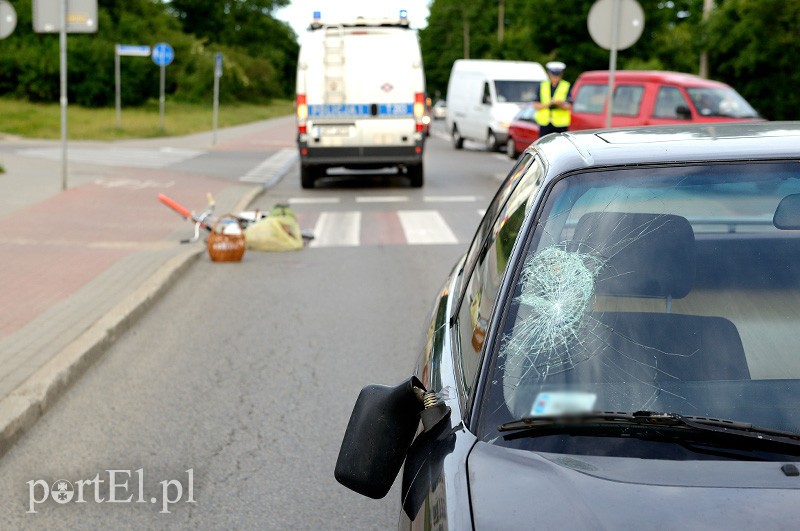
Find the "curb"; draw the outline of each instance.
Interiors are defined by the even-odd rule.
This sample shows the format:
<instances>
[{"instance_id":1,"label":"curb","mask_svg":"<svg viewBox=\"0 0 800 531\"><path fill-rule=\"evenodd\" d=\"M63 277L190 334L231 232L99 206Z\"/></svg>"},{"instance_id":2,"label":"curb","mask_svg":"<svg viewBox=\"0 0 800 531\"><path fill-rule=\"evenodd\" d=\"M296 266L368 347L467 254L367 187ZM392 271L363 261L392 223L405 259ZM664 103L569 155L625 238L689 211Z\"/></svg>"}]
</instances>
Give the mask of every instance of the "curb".
<instances>
[{"instance_id":1,"label":"curb","mask_svg":"<svg viewBox=\"0 0 800 531\"><path fill-rule=\"evenodd\" d=\"M160 267L139 287L44 365L0 402L0 456L4 455L13 445L84 373L93 363L100 359L107 349L168 291L174 282L191 267L205 251L205 247L193 246L173 257ZM249 189L234 207L234 211L242 211L266 189L258 185Z\"/></svg>"}]
</instances>

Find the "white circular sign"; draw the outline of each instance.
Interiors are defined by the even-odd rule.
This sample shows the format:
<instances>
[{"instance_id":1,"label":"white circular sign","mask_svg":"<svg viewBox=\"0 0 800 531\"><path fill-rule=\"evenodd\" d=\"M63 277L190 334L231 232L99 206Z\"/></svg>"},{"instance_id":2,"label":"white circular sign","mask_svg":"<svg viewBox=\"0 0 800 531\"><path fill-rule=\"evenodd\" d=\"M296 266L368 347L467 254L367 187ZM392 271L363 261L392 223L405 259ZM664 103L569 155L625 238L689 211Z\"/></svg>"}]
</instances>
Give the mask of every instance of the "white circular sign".
<instances>
[{"instance_id":1,"label":"white circular sign","mask_svg":"<svg viewBox=\"0 0 800 531\"><path fill-rule=\"evenodd\" d=\"M628 48L636 42L642 34L644 26L644 14L640 5L634 0L597 0L591 8L587 22L589 32L595 43L605 49L615 49L620 50ZM615 9L617 13L616 34L616 44L613 33Z\"/></svg>"},{"instance_id":2,"label":"white circular sign","mask_svg":"<svg viewBox=\"0 0 800 531\"><path fill-rule=\"evenodd\" d=\"M0 0L0 39L3 39L9 36L15 29L17 21L16 13L12 5L6 0Z\"/></svg>"}]
</instances>

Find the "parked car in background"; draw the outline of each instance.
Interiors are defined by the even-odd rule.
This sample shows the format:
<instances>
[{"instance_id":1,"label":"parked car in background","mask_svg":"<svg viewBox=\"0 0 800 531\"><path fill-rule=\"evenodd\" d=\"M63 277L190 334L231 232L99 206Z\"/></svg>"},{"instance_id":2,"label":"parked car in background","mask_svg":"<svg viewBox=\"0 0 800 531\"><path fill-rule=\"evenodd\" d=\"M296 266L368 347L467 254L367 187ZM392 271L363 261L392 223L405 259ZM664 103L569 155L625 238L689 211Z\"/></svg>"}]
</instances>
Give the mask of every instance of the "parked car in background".
<instances>
[{"instance_id":1,"label":"parked car in background","mask_svg":"<svg viewBox=\"0 0 800 531\"><path fill-rule=\"evenodd\" d=\"M800 311L800 161L800 123L766 123L690 125L575 132L549 135L524 151L488 207L466 255L458 261L436 297L423 348L412 376L398 386L369 385L361 391L346 430L334 473L340 484L375 499L386 495L402 467L400 528L469 529L762 529L794 528L800 518Z\"/></svg>"},{"instance_id":2,"label":"parked car in background","mask_svg":"<svg viewBox=\"0 0 800 531\"><path fill-rule=\"evenodd\" d=\"M447 114L447 104L445 100L440 99L435 103L433 107L432 112L433 119L437 120L441 120L446 118Z\"/></svg>"},{"instance_id":3,"label":"parked car in background","mask_svg":"<svg viewBox=\"0 0 800 531\"><path fill-rule=\"evenodd\" d=\"M508 138L506 142L506 153L510 158L515 159L529 146L539 138L540 129L534 118L535 112L535 108L531 105L527 105L520 110L510 123L508 129Z\"/></svg>"},{"instance_id":4,"label":"parked car in background","mask_svg":"<svg viewBox=\"0 0 800 531\"><path fill-rule=\"evenodd\" d=\"M614 96L612 110L612 127L627 127L631 126L752 121L761 120L760 116L746 100L727 84L702 78L691 74L660 71L615 71ZM573 104L571 130L592 129L606 127L606 98L608 90L609 71L589 71L579 75L572 87Z\"/></svg>"},{"instance_id":5,"label":"parked car in background","mask_svg":"<svg viewBox=\"0 0 800 531\"><path fill-rule=\"evenodd\" d=\"M547 77L543 67L537 62L460 59L454 62L449 78L447 95L448 109L446 120L448 131L451 135L453 147L461 150L465 139L484 143L487 150L493 151L505 147L509 122L520 109L521 105L533 101L541 81Z\"/></svg>"}]
</instances>

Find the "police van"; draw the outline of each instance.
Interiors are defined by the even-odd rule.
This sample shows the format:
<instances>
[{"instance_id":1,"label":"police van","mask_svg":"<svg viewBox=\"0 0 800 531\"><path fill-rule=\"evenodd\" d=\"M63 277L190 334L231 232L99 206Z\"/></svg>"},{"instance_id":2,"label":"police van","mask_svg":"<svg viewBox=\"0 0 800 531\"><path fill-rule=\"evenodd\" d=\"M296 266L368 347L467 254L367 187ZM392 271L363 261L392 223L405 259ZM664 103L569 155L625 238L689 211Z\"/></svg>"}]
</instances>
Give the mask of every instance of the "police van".
<instances>
[{"instance_id":1,"label":"police van","mask_svg":"<svg viewBox=\"0 0 800 531\"><path fill-rule=\"evenodd\" d=\"M301 41L297 70L296 96L297 130L302 188L313 188L316 180L324 177L328 168L367 169L394 167L407 175L413 187L421 187L423 183L423 167L425 96L425 79L417 33L410 27L406 12L396 19L358 19L336 22L324 22L318 12Z\"/></svg>"}]
</instances>

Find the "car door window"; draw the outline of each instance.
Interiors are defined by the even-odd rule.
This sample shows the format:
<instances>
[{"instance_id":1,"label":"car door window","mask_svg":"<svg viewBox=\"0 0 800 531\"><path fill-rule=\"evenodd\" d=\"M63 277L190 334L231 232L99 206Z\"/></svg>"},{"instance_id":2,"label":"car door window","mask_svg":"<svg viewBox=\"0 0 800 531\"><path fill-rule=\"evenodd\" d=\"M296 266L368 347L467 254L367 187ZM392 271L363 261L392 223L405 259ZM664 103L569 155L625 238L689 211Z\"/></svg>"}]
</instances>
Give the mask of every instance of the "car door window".
<instances>
[{"instance_id":1,"label":"car door window","mask_svg":"<svg viewBox=\"0 0 800 531\"><path fill-rule=\"evenodd\" d=\"M620 85L615 88L613 101L612 114L619 116L638 116L644 91L644 87L640 85Z\"/></svg>"},{"instance_id":2,"label":"car door window","mask_svg":"<svg viewBox=\"0 0 800 531\"><path fill-rule=\"evenodd\" d=\"M573 104L573 111L593 114L601 114L604 106L608 88L608 84L583 84L580 88Z\"/></svg>"},{"instance_id":3,"label":"car door window","mask_svg":"<svg viewBox=\"0 0 800 531\"><path fill-rule=\"evenodd\" d=\"M529 199L535 195L541 183L545 171L539 159L531 160L530 154L526 154L515 167L507 180L503 191L496 196L482 223L466 261L465 275L469 275L460 299L457 320L459 344L458 350L461 379L466 394L470 393L479 363L490 316L510 254L524 219Z\"/></svg>"},{"instance_id":4,"label":"car door window","mask_svg":"<svg viewBox=\"0 0 800 531\"><path fill-rule=\"evenodd\" d=\"M688 108L688 104L678 88L676 87L664 86L659 88L653 114L654 117L675 119L679 118L677 110L678 106L684 106Z\"/></svg>"}]
</instances>

